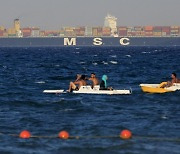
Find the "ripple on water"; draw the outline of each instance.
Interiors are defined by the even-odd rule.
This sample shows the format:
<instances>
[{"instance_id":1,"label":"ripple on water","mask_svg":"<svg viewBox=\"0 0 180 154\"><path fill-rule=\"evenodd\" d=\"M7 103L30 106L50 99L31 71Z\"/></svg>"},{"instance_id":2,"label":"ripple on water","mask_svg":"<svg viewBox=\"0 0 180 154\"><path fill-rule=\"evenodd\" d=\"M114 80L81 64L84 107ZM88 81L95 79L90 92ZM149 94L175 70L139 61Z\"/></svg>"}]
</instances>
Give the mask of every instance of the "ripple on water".
<instances>
[{"instance_id":1,"label":"ripple on water","mask_svg":"<svg viewBox=\"0 0 180 154\"><path fill-rule=\"evenodd\" d=\"M116 61L108 61L113 64L118 64L118 62Z\"/></svg>"}]
</instances>

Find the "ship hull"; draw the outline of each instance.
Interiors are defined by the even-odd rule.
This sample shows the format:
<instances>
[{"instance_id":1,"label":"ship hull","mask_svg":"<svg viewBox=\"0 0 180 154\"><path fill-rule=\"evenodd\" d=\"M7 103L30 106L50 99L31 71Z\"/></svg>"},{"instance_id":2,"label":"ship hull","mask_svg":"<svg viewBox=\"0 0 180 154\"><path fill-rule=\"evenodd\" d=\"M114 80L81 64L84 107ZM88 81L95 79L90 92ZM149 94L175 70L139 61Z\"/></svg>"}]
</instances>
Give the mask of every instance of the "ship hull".
<instances>
[{"instance_id":1,"label":"ship hull","mask_svg":"<svg viewBox=\"0 0 180 154\"><path fill-rule=\"evenodd\" d=\"M54 47L73 46L180 46L180 37L69 37L65 38L61 37L30 37L26 38L0 38L0 47Z\"/></svg>"}]
</instances>

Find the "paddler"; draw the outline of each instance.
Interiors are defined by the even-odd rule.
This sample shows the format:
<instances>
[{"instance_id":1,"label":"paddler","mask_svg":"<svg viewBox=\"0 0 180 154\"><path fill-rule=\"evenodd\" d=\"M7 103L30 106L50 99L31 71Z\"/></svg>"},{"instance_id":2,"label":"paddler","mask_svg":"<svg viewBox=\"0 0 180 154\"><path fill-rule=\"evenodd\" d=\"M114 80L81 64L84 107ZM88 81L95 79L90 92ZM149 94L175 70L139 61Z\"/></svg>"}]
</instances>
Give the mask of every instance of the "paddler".
<instances>
[{"instance_id":1,"label":"paddler","mask_svg":"<svg viewBox=\"0 0 180 154\"><path fill-rule=\"evenodd\" d=\"M174 83L180 83L180 81L177 77L176 73L173 72L171 75L172 80L170 81L165 82L164 84L160 85L160 88L170 87L173 86Z\"/></svg>"},{"instance_id":2,"label":"paddler","mask_svg":"<svg viewBox=\"0 0 180 154\"><path fill-rule=\"evenodd\" d=\"M85 75L81 75L77 74L77 78L74 82L70 82L70 83L69 87L68 92L72 92L74 90L79 90L81 86L86 86Z\"/></svg>"},{"instance_id":3,"label":"paddler","mask_svg":"<svg viewBox=\"0 0 180 154\"><path fill-rule=\"evenodd\" d=\"M102 80L100 84L100 90L113 90L112 87L107 87L107 82L108 78L107 75L103 75L102 78Z\"/></svg>"}]
</instances>

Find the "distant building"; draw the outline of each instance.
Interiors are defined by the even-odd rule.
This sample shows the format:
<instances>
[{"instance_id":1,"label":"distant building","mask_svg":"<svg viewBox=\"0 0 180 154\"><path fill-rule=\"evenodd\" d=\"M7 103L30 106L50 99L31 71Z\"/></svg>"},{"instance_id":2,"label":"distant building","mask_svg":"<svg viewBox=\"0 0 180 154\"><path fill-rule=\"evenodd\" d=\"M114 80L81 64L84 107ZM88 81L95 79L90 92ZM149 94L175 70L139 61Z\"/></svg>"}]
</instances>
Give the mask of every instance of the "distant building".
<instances>
[{"instance_id":1,"label":"distant building","mask_svg":"<svg viewBox=\"0 0 180 154\"><path fill-rule=\"evenodd\" d=\"M104 27L108 27L111 28L111 35L116 36L117 34L117 18L109 14L105 17L104 26Z\"/></svg>"}]
</instances>

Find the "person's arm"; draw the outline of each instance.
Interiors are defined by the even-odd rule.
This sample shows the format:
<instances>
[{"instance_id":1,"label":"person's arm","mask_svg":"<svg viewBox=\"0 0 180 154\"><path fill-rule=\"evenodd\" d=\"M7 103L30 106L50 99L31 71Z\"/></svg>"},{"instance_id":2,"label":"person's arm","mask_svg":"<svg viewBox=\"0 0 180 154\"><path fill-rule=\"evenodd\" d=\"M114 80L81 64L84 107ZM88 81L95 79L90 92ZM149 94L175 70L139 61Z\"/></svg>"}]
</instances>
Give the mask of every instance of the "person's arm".
<instances>
[{"instance_id":1,"label":"person's arm","mask_svg":"<svg viewBox=\"0 0 180 154\"><path fill-rule=\"evenodd\" d=\"M77 77L75 81L74 82L78 81L79 79L80 81L81 75L79 74L77 74Z\"/></svg>"},{"instance_id":2,"label":"person's arm","mask_svg":"<svg viewBox=\"0 0 180 154\"><path fill-rule=\"evenodd\" d=\"M174 81L175 80L170 80L172 81L168 81L167 83L163 88L167 87L171 87L173 85Z\"/></svg>"},{"instance_id":3,"label":"person's arm","mask_svg":"<svg viewBox=\"0 0 180 154\"><path fill-rule=\"evenodd\" d=\"M177 83L178 79L174 79L171 81L171 85L169 86L173 86L174 83Z\"/></svg>"},{"instance_id":4,"label":"person's arm","mask_svg":"<svg viewBox=\"0 0 180 154\"><path fill-rule=\"evenodd\" d=\"M87 80L91 80L92 82L92 80L91 76L89 79L87 76Z\"/></svg>"},{"instance_id":5,"label":"person's arm","mask_svg":"<svg viewBox=\"0 0 180 154\"><path fill-rule=\"evenodd\" d=\"M78 80L72 83L76 84L79 84L79 80Z\"/></svg>"}]
</instances>

